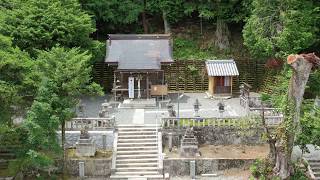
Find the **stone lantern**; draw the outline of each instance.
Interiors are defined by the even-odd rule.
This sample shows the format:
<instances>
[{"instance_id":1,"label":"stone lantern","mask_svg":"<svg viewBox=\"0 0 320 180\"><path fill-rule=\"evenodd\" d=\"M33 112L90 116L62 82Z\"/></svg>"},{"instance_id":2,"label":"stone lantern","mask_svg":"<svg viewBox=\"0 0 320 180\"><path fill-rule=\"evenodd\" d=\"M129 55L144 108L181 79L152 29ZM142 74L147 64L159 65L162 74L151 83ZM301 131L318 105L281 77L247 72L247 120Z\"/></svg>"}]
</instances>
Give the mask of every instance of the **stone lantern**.
<instances>
[{"instance_id":1,"label":"stone lantern","mask_svg":"<svg viewBox=\"0 0 320 180\"><path fill-rule=\"evenodd\" d=\"M168 103L167 105L167 109L169 114L169 117L175 117L176 115L175 111L174 110L174 105L172 103Z\"/></svg>"},{"instance_id":2,"label":"stone lantern","mask_svg":"<svg viewBox=\"0 0 320 180\"><path fill-rule=\"evenodd\" d=\"M194 105L193 103L194 111L194 115L195 117L199 117L199 112L201 104L200 104L198 99L196 99Z\"/></svg>"},{"instance_id":3,"label":"stone lantern","mask_svg":"<svg viewBox=\"0 0 320 180\"><path fill-rule=\"evenodd\" d=\"M104 102L104 103L101 104L103 112L104 111L108 111L110 105L106 99Z\"/></svg>"},{"instance_id":4,"label":"stone lantern","mask_svg":"<svg viewBox=\"0 0 320 180\"><path fill-rule=\"evenodd\" d=\"M104 103L101 104L102 109L99 113L99 116L102 117L106 117L106 114L108 116L110 112L110 107L111 109L110 102L109 104L107 100L105 100Z\"/></svg>"},{"instance_id":5,"label":"stone lantern","mask_svg":"<svg viewBox=\"0 0 320 180\"><path fill-rule=\"evenodd\" d=\"M225 112L225 105L222 100L217 104L218 108L221 118L223 115L224 110Z\"/></svg>"},{"instance_id":6,"label":"stone lantern","mask_svg":"<svg viewBox=\"0 0 320 180\"><path fill-rule=\"evenodd\" d=\"M81 99L78 106L78 112L79 112L78 116L81 117L85 117L85 109L86 105L83 103L82 103Z\"/></svg>"}]
</instances>

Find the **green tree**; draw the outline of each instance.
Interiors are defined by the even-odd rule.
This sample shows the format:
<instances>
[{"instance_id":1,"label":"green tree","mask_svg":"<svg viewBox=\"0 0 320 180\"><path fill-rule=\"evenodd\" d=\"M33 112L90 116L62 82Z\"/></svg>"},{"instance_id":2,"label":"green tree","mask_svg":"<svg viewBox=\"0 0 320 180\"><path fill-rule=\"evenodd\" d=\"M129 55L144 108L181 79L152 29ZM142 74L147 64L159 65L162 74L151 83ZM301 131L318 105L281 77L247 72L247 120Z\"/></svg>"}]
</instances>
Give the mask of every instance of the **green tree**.
<instances>
[{"instance_id":1,"label":"green tree","mask_svg":"<svg viewBox=\"0 0 320 180\"><path fill-rule=\"evenodd\" d=\"M180 20L185 16L184 11L184 5L185 1L183 0L149 0L147 1L147 5L148 13L149 11L152 15L161 17L163 21L163 25L165 33L171 33L171 28L170 24L178 22Z\"/></svg>"},{"instance_id":2,"label":"green tree","mask_svg":"<svg viewBox=\"0 0 320 180\"><path fill-rule=\"evenodd\" d=\"M22 0L15 0L6 5L7 8L1 7L2 14L2 18L0 30L3 34L13 37L13 43L22 49L28 51L32 56L36 56L36 50L46 50L58 45L71 48L74 47L79 47L92 50L90 52L97 52L102 49L102 45L94 41L89 37L91 33L95 31L91 18L85 11L81 10L81 7L77 0L67 0L63 1L57 0L30 0L26 1Z\"/></svg>"},{"instance_id":3,"label":"green tree","mask_svg":"<svg viewBox=\"0 0 320 180\"><path fill-rule=\"evenodd\" d=\"M80 0L82 7L91 14L94 18L96 22L96 27L98 30L106 26L111 30L118 29L132 23L138 22L140 14L142 13L144 9L143 5L143 1L131 0L124 0L120 1L116 0Z\"/></svg>"},{"instance_id":4,"label":"green tree","mask_svg":"<svg viewBox=\"0 0 320 180\"><path fill-rule=\"evenodd\" d=\"M65 122L71 119L72 115L73 109L78 102L79 96L86 94L102 94L102 88L97 84L91 82L91 67L89 63L91 56L86 52L80 52L79 48L74 48L69 50L59 47L55 47L48 51L41 51L37 59L37 71L39 71L41 77L48 79L48 81L53 83L53 86L49 88L56 94L57 101L55 103L54 107L56 108L55 111L59 111L58 115L60 124L62 131L62 146L64 149L65 133Z\"/></svg>"},{"instance_id":5,"label":"green tree","mask_svg":"<svg viewBox=\"0 0 320 180\"><path fill-rule=\"evenodd\" d=\"M71 119L72 113L65 109L66 105L61 103L59 98L55 92L56 88L56 84L44 78L40 85L37 95L29 111L21 129L23 133L20 133L21 139L19 143L21 146L20 150L16 151L17 157L17 161L10 164L10 168L15 172L22 172L26 176L34 176L45 171L51 167L53 167L54 159L59 158L59 153L61 153L56 131L58 130L60 124L61 118L65 118L67 113Z\"/></svg>"},{"instance_id":6,"label":"green tree","mask_svg":"<svg viewBox=\"0 0 320 180\"><path fill-rule=\"evenodd\" d=\"M308 150L306 146L308 144L320 145L320 108L309 103L306 103L305 106L302 117L300 121L301 127L301 131L298 135L295 143L300 146L300 147L304 152L308 152Z\"/></svg>"},{"instance_id":7,"label":"green tree","mask_svg":"<svg viewBox=\"0 0 320 180\"><path fill-rule=\"evenodd\" d=\"M252 5L252 12L249 18L247 20L243 32L244 43L249 49L252 54L259 57L271 57L284 58L287 54L297 53L309 47L315 43L316 33L319 30L316 25L319 8L310 0L303 1L297 0L272 0L268 1L260 0L253 0Z\"/></svg>"},{"instance_id":8,"label":"green tree","mask_svg":"<svg viewBox=\"0 0 320 180\"><path fill-rule=\"evenodd\" d=\"M33 176L38 173L42 173L54 168L54 160L61 157L61 150L64 152L65 146L65 123L75 116L74 108L78 102L81 95L86 94L102 94L102 90L100 86L91 82L91 71L90 60L91 56L86 52L81 52L79 48L66 49L61 47L54 47L48 51L40 51L36 62L34 70L37 71L40 82L37 83L39 87L34 101L21 128L23 129L20 143L22 146L18 153L18 160L11 165L11 168L24 173L24 175ZM61 147L58 143L57 132L61 127ZM65 161L65 152L62 157Z\"/></svg>"},{"instance_id":9,"label":"green tree","mask_svg":"<svg viewBox=\"0 0 320 180\"><path fill-rule=\"evenodd\" d=\"M247 16L248 12L248 5L251 0L228 0L224 1L218 0L210 1L212 0L194 0L192 1L187 1L185 4L185 13L190 15L194 12L198 12L199 17L210 20L215 20L216 24L215 38L214 42L215 46L222 50L229 48L230 42L230 32L227 23L234 22L239 22L243 20Z\"/></svg>"},{"instance_id":10,"label":"green tree","mask_svg":"<svg viewBox=\"0 0 320 180\"><path fill-rule=\"evenodd\" d=\"M22 51L18 48L14 48L12 45L11 39L0 34L0 103L0 123L7 123L11 124L11 118L14 113L14 108L17 112L20 106L26 103L26 97L31 96L35 92L36 88L33 84L34 84L32 79L33 75L32 68L33 63L28 54Z\"/></svg>"}]
</instances>

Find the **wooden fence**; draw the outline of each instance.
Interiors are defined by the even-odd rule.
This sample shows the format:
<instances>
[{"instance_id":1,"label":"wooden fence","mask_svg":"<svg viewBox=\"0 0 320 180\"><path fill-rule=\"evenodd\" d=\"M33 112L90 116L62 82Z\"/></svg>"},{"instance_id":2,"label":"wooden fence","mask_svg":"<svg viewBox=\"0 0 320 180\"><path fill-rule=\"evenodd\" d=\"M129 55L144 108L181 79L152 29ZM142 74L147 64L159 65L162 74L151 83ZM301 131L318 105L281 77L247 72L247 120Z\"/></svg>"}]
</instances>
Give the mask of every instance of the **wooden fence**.
<instances>
[{"instance_id":1,"label":"wooden fence","mask_svg":"<svg viewBox=\"0 0 320 180\"><path fill-rule=\"evenodd\" d=\"M180 91L182 90L186 92L202 92L208 90L208 79L205 66L205 61L201 60L178 60L170 65L161 67L165 73L165 77L168 85L169 91ZM239 77L233 79L233 92L239 92L239 87L241 83L245 82L249 84L253 87L253 90L255 90L260 86L264 76L265 72L264 63L257 60L253 60L247 59L243 60L239 59L235 59L239 72ZM93 80L102 86L106 91L110 91L112 88L113 78L113 72L116 67L114 66L109 66L103 62L96 62L93 67Z\"/></svg>"}]
</instances>

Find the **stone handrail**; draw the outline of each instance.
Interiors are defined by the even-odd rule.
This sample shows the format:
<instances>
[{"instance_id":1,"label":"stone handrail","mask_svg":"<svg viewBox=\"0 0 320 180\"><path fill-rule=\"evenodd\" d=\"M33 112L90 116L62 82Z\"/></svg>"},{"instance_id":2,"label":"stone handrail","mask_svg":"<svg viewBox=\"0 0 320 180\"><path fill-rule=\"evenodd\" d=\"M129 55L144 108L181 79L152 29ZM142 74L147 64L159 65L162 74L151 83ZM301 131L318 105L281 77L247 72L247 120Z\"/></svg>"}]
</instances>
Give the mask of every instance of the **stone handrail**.
<instances>
[{"instance_id":1,"label":"stone handrail","mask_svg":"<svg viewBox=\"0 0 320 180\"><path fill-rule=\"evenodd\" d=\"M74 118L70 121L67 121L65 126L66 130L80 130L85 128L86 126L88 129L89 130L103 130L107 129L114 128L115 124L115 117L105 118L101 118L98 117L94 118Z\"/></svg>"},{"instance_id":2,"label":"stone handrail","mask_svg":"<svg viewBox=\"0 0 320 180\"><path fill-rule=\"evenodd\" d=\"M310 176L312 180L315 180L316 178L312 169L307 159L303 157L303 159L302 157L303 161L307 162L307 169L308 173Z\"/></svg>"},{"instance_id":3,"label":"stone handrail","mask_svg":"<svg viewBox=\"0 0 320 180\"><path fill-rule=\"evenodd\" d=\"M163 128L178 128L183 127L181 128L190 127L205 127L209 126L220 127L240 127L252 124L259 123L252 119L234 118L235 117L227 118L178 118L172 117L174 118L162 118L162 124L161 124ZM270 126L276 126L281 122L282 118L282 116L271 116L269 117L265 117L267 125Z\"/></svg>"},{"instance_id":4,"label":"stone handrail","mask_svg":"<svg viewBox=\"0 0 320 180\"><path fill-rule=\"evenodd\" d=\"M159 154L158 159L158 169L160 174L163 174L163 161L162 146L162 133L160 132L158 132L158 156Z\"/></svg>"},{"instance_id":5,"label":"stone handrail","mask_svg":"<svg viewBox=\"0 0 320 180\"><path fill-rule=\"evenodd\" d=\"M113 174L116 170L116 164L117 148L118 137L118 133L116 130L114 133L113 151L112 154L112 164L111 171Z\"/></svg>"}]
</instances>

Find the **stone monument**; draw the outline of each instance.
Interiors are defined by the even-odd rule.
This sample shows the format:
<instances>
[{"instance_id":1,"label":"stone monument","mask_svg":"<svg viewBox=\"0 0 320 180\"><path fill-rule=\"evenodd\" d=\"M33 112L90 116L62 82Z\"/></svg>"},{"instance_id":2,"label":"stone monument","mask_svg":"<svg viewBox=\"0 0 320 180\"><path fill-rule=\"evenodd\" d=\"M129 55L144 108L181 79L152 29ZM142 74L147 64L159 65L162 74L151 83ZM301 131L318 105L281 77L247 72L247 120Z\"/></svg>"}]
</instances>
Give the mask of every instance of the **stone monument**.
<instances>
[{"instance_id":1,"label":"stone monument","mask_svg":"<svg viewBox=\"0 0 320 180\"><path fill-rule=\"evenodd\" d=\"M82 157L86 156L87 157L94 156L96 151L96 146L95 142L93 138L89 136L88 129L87 125L85 128L81 130L80 138L76 144L76 156Z\"/></svg>"},{"instance_id":2,"label":"stone monument","mask_svg":"<svg viewBox=\"0 0 320 180\"><path fill-rule=\"evenodd\" d=\"M194 157L199 153L198 148L198 142L196 137L193 132L193 128L188 128L185 133L185 134L182 138L181 142L180 155L182 157Z\"/></svg>"}]
</instances>

